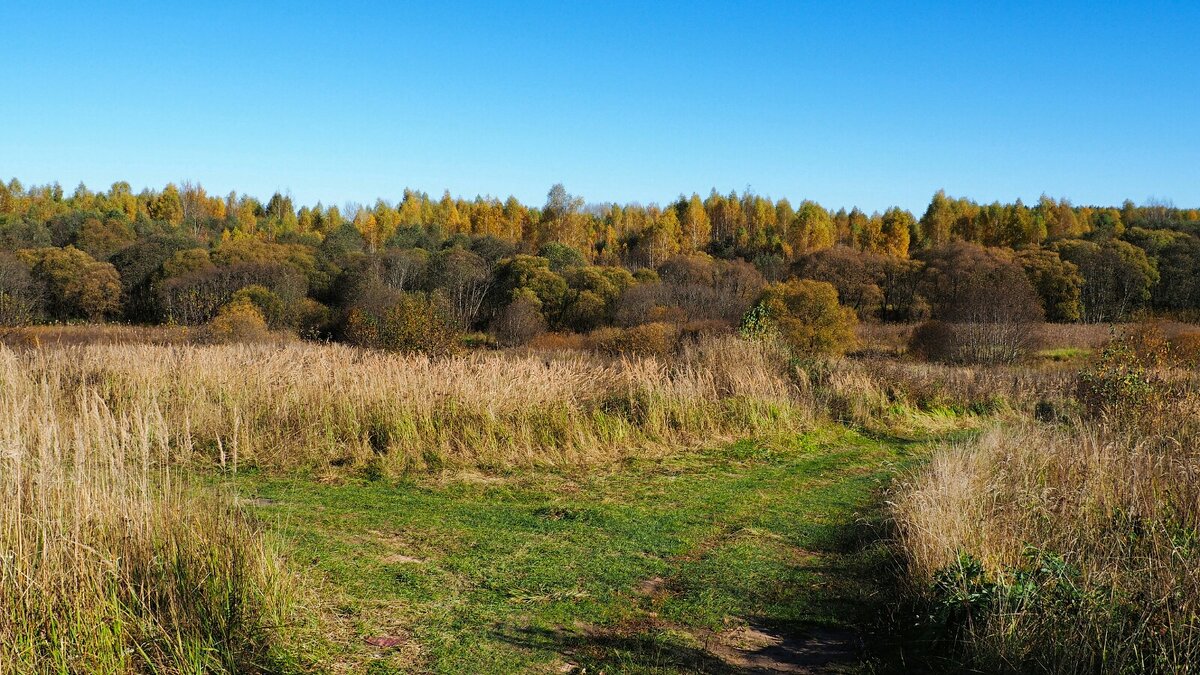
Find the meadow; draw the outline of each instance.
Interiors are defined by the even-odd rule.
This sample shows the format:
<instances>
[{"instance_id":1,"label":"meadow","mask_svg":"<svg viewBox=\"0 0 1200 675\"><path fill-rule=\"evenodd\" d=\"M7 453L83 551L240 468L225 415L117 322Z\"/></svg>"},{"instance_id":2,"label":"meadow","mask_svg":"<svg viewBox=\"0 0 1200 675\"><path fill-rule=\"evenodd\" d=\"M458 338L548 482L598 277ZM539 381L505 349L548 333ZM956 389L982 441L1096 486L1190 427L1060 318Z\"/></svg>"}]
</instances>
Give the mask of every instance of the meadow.
<instances>
[{"instance_id":1,"label":"meadow","mask_svg":"<svg viewBox=\"0 0 1200 675\"><path fill-rule=\"evenodd\" d=\"M0 350L0 600L0 670L7 672L717 672L1057 671L1171 671L1195 661L1197 643L1195 432L1197 379L1174 342L1150 330L1065 327L1024 363L980 366L927 363L904 355L905 331L865 326L858 350L847 357L795 358L779 343L723 335L686 343L668 357L600 354L583 348L481 350L445 357L403 355L281 338L253 344L201 344L181 329L28 329L8 333Z\"/></svg>"},{"instance_id":2,"label":"meadow","mask_svg":"<svg viewBox=\"0 0 1200 675\"><path fill-rule=\"evenodd\" d=\"M3 595L7 610L0 626L0 663L11 672L274 671L321 666L301 649L286 649L284 635L304 630L307 603L323 601L300 591L310 582L283 561L296 554L290 541L259 519L241 495L244 476L290 476L309 485L395 485L414 476L511 475L517 470L574 470L617 466L634 458L658 458L747 436L797 433L809 426L810 417L795 398L784 368L766 352L729 339L698 345L670 363L652 359L608 359L586 354L482 354L444 359L395 356L340 346L296 343L209 346L141 343L136 332L127 344L57 344L21 339L22 347L0 349L3 423Z\"/></svg>"}]
</instances>

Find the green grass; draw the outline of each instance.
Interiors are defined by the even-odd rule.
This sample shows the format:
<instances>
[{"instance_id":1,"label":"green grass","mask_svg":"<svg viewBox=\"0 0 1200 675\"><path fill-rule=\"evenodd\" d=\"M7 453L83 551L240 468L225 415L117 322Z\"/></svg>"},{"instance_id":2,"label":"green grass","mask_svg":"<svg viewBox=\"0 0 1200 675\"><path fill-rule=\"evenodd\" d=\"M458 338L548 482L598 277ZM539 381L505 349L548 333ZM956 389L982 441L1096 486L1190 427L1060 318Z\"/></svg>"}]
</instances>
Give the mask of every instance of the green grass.
<instances>
[{"instance_id":1,"label":"green grass","mask_svg":"<svg viewBox=\"0 0 1200 675\"><path fill-rule=\"evenodd\" d=\"M1054 362L1072 362L1082 360L1086 358L1092 353L1091 349L1079 347L1061 347L1057 348L1039 350L1036 355L1040 358Z\"/></svg>"},{"instance_id":2,"label":"green grass","mask_svg":"<svg viewBox=\"0 0 1200 675\"><path fill-rule=\"evenodd\" d=\"M878 493L897 467L912 460L911 446L829 427L800 437L740 443L656 461L638 460L607 471L470 475L392 482L365 478L333 484L258 474L239 476L238 489L284 544L292 564L316 585L324 627L312 659L326 667L363 672L568 672L574 665L592 672L733 672L704 645L746 622L799 637L815 629L844 630L868 624L878 608L876 572L885 555L870 531L879 518ZM397 634L408 642L389 650L369 646L366 637Z\"/></svg>"}]
</instances>

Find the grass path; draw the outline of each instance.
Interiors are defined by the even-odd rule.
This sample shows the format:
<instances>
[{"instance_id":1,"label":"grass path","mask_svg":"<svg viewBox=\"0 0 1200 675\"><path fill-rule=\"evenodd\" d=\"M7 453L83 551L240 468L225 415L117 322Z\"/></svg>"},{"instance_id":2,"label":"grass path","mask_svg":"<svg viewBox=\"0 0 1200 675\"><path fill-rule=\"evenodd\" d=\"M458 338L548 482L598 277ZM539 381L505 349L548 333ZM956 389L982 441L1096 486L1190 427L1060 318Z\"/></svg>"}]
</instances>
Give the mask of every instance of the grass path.
<instances>
[{"instance_id":1,"label":"grass path","mask_svg":"<svg viewBox=\"0 0 1200 675\"><path fill-rule=\"evenodd\" d=\"M237 485L254 510L283 541L293 564L318 585L324 631L315 658L331 670L380 673L403 672L499 673L524 672L755 672L853 669L859 659L862 627L876 610L874 570L884 552L864 534L878 516L879 489L910 456L905 446L831 428L788 439L737 444L662 460L635 462L604 472L521 474L503 477L467 475L397 484L363 479L330 486L302 479L243 474Z\"/></svg>"}]
</instances>

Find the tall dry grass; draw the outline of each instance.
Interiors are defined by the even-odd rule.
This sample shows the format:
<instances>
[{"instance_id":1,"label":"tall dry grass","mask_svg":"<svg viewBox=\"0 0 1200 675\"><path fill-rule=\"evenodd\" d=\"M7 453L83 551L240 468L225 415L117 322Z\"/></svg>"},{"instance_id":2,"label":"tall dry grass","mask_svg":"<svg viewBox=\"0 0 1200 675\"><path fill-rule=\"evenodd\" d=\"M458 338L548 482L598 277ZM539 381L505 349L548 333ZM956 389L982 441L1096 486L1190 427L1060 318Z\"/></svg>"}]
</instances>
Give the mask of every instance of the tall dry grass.
<instances>
[{"instance_id":1,"label":"tall dry grass","mask_svg":"<svg viewBox=\"0 0 1200 675\"><path fill-rule=\"evenodd\" d=\"M205 457L230 466L235 461L271 468L324 470L364 469L389 473L463 466L492 468L593 464L614 461L633 452L652 452L746 434L800 429L810 419L782 362L764 346L728 338L693 345L674 357L610 359L588 354L511 354L491 352L444 358L392 355L335 345L302 344L198 346L108 345L27 351L10 355L59 397L69 399L85 392L99 397L117 415L133 415L148 408L161 412L166 443L179 459Z\"/></svg>"},{"instance_id":2,"label":"tall dry grass","mask_svg":"<svg viewBox=\"0 0 1200 675\"><path fill-rule=\"evenodd\" d=\"M1192 375L1175 373L1176 397L1149 419L1123 420L1081 420L1065 425L1008 424L991 429L974 442L953 445L934 455L928 465L899 491L894 506L899 542L916 592L929 600L939 621L954 632L976 668L1004 672L1190 672L1200 660L1200 444L1200 392Z\"/></svg>"},{"instance_id":3,"label":"tall dry grass","mask_svg":"<svg viewBox=\"0 0 1200 675\"><path fill-rule=\"evenodd\" d=\"M857 358L803 364L795 375L804 396L813 408L834 420L882 433L920 435L956 428L978 426L984 418L1034 416L1053 420L1069 415L1079 407L1072 395L1076 371L1068 365L1047 362L1036 367L1016 365L973 366L927 363L902 359L876 358Z\"/></svg>"},{"instance_id":4,"label":"tall dry grass","mask_svg":"<svg viewBox=\"0 0 1200 675\"><path fill-rule=\"evenodd\" d=\"M0 344L19 349L99 344L186 344L199 341L203 337L200 331L184 326L136 326L116 324L65 324L59 325L0 327Z\"/></svg>"},{"instance_id":5,"label":"tall dry grass","mask_svg":"<svg viewBox=\"0 0 1200 675\"><path fill-rule=\"evenodd\" d=\"M85 380L67 387L62 368L46 367L53 356L24 357L0 348L0 673L278 672L285 663L277 628L286 621L293 592L277 558L231 502L170 472L166 464L172 452L171 431L161 408L150 398L137 405L113 405ZM32 369L30 358L44 363Z\"/></svg>"}]
</instances>

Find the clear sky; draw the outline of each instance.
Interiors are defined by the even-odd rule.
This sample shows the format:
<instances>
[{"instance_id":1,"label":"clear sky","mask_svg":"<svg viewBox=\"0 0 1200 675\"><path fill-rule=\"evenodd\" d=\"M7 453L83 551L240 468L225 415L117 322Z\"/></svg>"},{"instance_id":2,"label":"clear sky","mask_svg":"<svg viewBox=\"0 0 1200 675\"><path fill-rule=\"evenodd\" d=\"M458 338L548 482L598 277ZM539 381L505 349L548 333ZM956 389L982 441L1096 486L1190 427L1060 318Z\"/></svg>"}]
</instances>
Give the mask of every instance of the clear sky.
<instances>
[{"instance_id":1,"label":"clear sky","mask_svg":"<svg viewBox=\"0 0 1200 675\"><path fill-rule=\"evenodd\" d=\"M961 3L905 2L570 2L540 3L186 2L98 3L6 0L0 29L0 176L104 189L115 180L128 180L137 189L189 178L220 194L235 188L263 198L288 190L299 203L397 200L406 186L436 193L514 195L537 205L556 181L591 201L665 202L683 192L750 188L769 197L811 198L831 207L858 205L869 211L897 204L920 213L936 188L982 201L1037 198L1043 192L1087 204L1166 198L1181 206L1200 206L1200 2Z\"/></svg>"}]
</instances>

